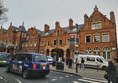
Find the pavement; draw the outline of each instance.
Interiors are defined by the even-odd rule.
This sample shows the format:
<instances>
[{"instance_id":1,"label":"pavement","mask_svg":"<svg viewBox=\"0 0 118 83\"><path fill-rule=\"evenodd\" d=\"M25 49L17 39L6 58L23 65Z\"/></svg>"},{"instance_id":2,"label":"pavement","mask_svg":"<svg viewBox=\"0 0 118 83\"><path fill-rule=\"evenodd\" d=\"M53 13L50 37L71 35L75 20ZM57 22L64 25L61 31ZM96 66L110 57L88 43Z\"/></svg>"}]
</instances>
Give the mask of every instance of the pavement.
<instances>
[{"instance_id":1,"label":"pavement","mask_svg":"<svg viewBox=\"0 0 118 83\"><path fill-rule=\"evenodd\" d=\"M72 68L68 68L68 67L65 63L64 66L64 70L60 70L55 68L57 67L50 65L50 67L51 71L55 71L60 72L68 73L76 75L83 77L95 79L102 80L106 81L107 80L103 78L105 77L103 77L105 73L105 71L104 70L100 70L88 68L82 69L78 68L78 73L76 73L76 69L75 64Z\"/></svg>"}]
</instances>

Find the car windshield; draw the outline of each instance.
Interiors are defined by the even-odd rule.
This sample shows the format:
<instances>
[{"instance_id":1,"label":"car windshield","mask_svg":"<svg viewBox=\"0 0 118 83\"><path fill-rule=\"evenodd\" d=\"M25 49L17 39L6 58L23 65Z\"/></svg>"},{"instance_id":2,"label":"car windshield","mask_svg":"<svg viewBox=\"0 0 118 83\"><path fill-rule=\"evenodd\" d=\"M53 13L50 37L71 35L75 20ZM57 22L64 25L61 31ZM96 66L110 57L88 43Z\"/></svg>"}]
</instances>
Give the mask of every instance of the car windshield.
<instances>
[{"instance_id":1,"label":"car windshield","mask_svg":"<svg viewBox=\"0 0 118 83\"><path fill-rule=\"evenodd\" d=\"M9 58L10 56L10 54L0 54L0 58Z\"/></svg>"},{"instance_id":2,"label":"car windshield","mask_svg":"<svg viewBox=\"0 0 118 83\"><path fill-rule=\"evenodd\" d=\"M36 55L35 58L35 62L47 62L47 57L44 55Z\"/></svg>"},{"instance_id":3,"label":"car windshield","mask_svg":"<svg viewBox=\"0 0 118 83\"><path fill-rule=\"evenodd\" d=\"M107 62L107 60L102 57L101 56L101 59L103 62Z\"/></svg>"},{"instance_id":4,"label":"car windshield","mask_svg":"<svg viewBox=\"0 0 118 83\"><path fill-rule=\"evenodd\" d=\"M51 56L47 56L48 59L52 59L52 57Z\"/></svg>"}]
</instances>

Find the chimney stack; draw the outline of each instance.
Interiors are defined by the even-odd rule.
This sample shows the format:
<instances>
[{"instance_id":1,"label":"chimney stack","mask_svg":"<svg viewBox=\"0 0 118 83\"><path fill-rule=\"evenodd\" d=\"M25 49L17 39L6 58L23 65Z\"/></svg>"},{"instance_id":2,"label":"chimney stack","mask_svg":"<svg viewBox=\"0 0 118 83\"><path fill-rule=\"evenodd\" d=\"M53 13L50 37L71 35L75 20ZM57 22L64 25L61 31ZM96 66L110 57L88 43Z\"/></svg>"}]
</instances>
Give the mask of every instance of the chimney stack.
<instances>
[{"instance_id":1,"label":"chimney stack","mask_svg":"<svg viewBox=\"0 0 118 83\"><path fill-rule=\"evenodd\" d=\"M89 19L86 13L84 16L84 25L88 20Z\"/></svg>"},{"instance_id":2,"label":"chimney stack","mask_svg":"<svg viewBox=\"0 0 118 83\"><path fill-rule=\"evenodd\" d=\"M45 24L44 27L44 31L45 33L49 31L50 28L49 25Z\"/></svg>"},{"instance_id":3,"label":"chimney stack","mask_svg":"<svg viewBox=\"0 0 118 83\"><path fill-rule=\"evenodd\" d=\"M110 19L114 26L116 26L115 17L114 12L112 10L110 13Z\"/></svg>"},{"instance_id":4,"label":"chimney stack","mask_svg":"<svg viewBox=\"0 0 118 83\"><path fill-rule=\"evenodd\" d=\"M73 25L73 21L70 17L69 22L69 27L72 27Z\"/></svg>"},{"instance_id":5,"label":"chimney stack","mask_svg":"<svg viewBox=\"0 0 118 83\"><path fill-rule=\"evenodd\" d=\"M57 21L56 20L55 27L56 28L60 26L60 23Z\"/></svg>"}]
</instances>

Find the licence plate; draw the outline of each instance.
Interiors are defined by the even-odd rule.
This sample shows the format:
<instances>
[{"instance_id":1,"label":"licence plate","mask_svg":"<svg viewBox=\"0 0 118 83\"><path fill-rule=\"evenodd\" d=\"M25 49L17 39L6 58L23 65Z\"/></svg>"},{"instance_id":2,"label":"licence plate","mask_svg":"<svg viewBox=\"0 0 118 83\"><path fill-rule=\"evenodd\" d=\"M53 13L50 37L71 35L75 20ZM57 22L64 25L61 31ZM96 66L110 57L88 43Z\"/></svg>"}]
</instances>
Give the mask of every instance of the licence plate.
<instances>
[{"instance_id":1,"label":"licence plate","mask_svg":"<svg viewBox=\"0 0 118 83\"><path fill-rule=\"evenodd\" d=\"M46 65L44 64L41 65L43 69L46 69Z\"/></svg>"},{"instance_id":2,"label":"licence plate","mask_svg":"<svg viewBox=\"0 0 118 83\"><path fill-rule=\"evenodd\" d=\"M43 69L46 69L45 65L44 67L43 65Z\"/></svg>"}]
</instances>

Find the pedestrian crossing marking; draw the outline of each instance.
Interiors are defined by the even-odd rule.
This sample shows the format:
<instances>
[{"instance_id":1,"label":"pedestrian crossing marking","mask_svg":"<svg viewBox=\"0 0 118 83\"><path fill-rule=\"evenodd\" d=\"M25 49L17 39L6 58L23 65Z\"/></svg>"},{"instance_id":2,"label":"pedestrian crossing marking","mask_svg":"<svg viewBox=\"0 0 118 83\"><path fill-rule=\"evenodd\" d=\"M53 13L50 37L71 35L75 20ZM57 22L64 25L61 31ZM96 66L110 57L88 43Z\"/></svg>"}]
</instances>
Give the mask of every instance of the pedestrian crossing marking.
<instances>
[{"instance_id":1,"label":"pedestrian crossing marking","mask_svg":"<svg viewBox=\"0 0 118 83\"><path fill-rule=\"evenodd\" d=\"M70 77L68 75L64 77Z\"/></svg>"},{"instance_id":2,"label":"pedestrian crossing marking","mask_svg":"<svg viewBox=\"0 0 118 83\"><path fill-rule=\"evenodd\" d=\"M82 79L77 79L80 81L92 83L101 83L99 82L91 81Z\"/></svg>"},{"instance_id":3,"label":"pedestrian crossing marking","mask_svg":"<svg viewBox=\"0 0 118 83\"><path fill-rule=\"evenodd\" d=\"M52 81L58 80L56 79L52 79Z\"/></svg>"},{"instance_id":4,"label":"pedestrian crossing marking","mask_svg":"<svg viewBox=\"0 0 118 83\"><path fill-rule=\"evenodd\" d=\"M65 77L60 77L60 79L64 78Z\"/></svg>"},{"instance_id":5,"label":"pedestrian crossing marking","mask_svg":"<svg viewBox=\"0 0 118 83\"><path fill-rule=\"evenodd\" d=\"M107 81L95 79L83 77L83 78L77 80L80 81L92 83L107 83Z\"/></svg>"},{"instance_id":6,"label":"pedestrian crossing marking","mask_svg":"<svg viewBox=\"0 0 118 83\"><path fill-rule=\"evenodd\" d=\"M96 80L102 82L106 82L107 83L107 81L103 80L95 79L83 77L85 79L96 81Z\"/></svg>"},{"instance_id":7,"label":"pedestrian crossing marking","mask_svg":"<svg viewBox=\"0 0 118 83\"><path fill-rule=\"evenodd\" d=\"M74 81L71 83L80 83L82 82Z\"/></svg>"}]
</instances>

